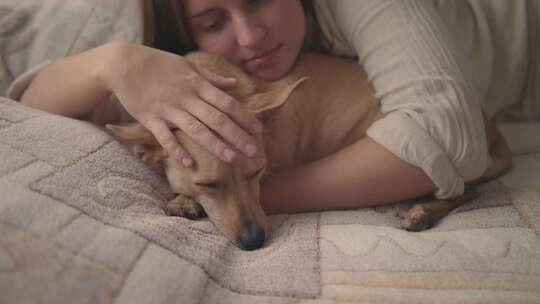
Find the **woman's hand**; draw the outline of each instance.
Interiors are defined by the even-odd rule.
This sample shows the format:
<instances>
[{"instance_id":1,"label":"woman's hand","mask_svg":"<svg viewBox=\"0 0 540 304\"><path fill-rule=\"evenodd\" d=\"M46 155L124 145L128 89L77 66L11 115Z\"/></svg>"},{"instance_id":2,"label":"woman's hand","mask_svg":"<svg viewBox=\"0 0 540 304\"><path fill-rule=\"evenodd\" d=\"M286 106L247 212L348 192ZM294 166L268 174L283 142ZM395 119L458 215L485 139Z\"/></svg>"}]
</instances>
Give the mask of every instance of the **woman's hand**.
<instances>
[{"instance_id":1,"label":"woman's hand","mask_svg":"<svg viewBox=\"0 0 540 304\"><path fill-rule=\"evenodd\" d=\"M180 129L209 151L226 162L233 162L236 153L229 143L248 156L253 156L257 149L252 135L261 131L262 127L256 118L240 103L222 91L232 88L236 83L235 79L225 78L193 65L181 56L139 45L125 42L115 42L111 45L114 55L110 67L103 76L106 84L133 117L151 131L170 156L180 161L189 168L193 163L192 158L178 142L170 129Z\"/></svg>"}]
</instances>

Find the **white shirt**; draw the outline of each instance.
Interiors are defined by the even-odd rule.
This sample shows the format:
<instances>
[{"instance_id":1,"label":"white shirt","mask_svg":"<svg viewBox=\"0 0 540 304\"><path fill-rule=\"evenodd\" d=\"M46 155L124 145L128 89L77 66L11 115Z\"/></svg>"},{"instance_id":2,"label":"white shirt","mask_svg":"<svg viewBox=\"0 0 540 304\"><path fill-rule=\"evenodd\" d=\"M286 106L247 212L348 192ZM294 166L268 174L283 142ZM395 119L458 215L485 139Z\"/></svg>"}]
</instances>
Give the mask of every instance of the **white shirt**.
<instances>
[{"instance_id":1,"label":"white shirt","mask_svg":"<svg viewBox=\"0 0 540 304\"><path fill-rule=\"evenodd\" d=\"M456 197L464 192L464 182L473 180L482 175L487 166L488 156L486 137L480 105L485 101L491 103L487 110L489 116L518 99L526 77L526 57L523 53L526 48L526 0L468 0L315 0L315 9L324 35L331 44L332 54L355 58L365 70L374 87L386 117L369 128L367 135L405 161L421 168L430 177L437 187L436 196L440 198Z\"/></svg>"}]
</instances>

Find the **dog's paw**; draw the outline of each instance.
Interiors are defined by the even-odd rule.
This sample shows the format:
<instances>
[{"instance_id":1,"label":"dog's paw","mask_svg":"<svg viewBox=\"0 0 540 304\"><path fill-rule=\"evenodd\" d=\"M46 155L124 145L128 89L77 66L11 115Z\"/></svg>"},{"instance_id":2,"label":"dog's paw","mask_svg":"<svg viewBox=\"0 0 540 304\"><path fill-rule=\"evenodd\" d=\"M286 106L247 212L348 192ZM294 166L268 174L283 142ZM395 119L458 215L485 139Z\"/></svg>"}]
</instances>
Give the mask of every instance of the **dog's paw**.
<instances>
[{"instance_id":1,"label":"dog's paw","mask_svg":"<svg viewBox=\"0 0 540 304\"><path fill-rule=\"evenodd\" d=\"M184 217L189 219L194 220L200 219L206 216L206 214L204 210L200 204L189 198L181 196L179 196L173 200L168 202L165 208L166 214L170 216L177 216Z\"/></svg>"},{"instance_id":2,"label":"dog's paw","mask_svg":"<svg viewBox=\"0 0 540 304\"><path fill-rule=\"evenodd\" d=\"M435 224L434 220L428 212L420 205L416 205L408 211L403 220L399 228L409 231L414 231L416 232L426 230L430 228Z\"/></svg>"}]
</instances>

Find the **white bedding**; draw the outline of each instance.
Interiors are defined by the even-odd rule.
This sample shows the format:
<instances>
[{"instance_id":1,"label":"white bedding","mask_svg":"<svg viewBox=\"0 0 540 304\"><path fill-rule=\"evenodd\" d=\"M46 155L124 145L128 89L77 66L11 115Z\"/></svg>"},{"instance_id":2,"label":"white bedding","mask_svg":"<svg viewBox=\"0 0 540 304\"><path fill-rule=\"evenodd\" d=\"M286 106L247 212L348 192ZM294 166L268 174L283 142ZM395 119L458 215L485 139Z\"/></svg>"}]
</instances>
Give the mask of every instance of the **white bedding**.
<instances>
[{"instance_id":1,"label":"white bedding","mask_svg":"<svg viewBox=\"0 0 540 304\"><path fill-rule=\"evenodd\" d=\"M459 208L430 230L419 233L406 232L396 228L400 221L399 214L407 208L407 204L357 210L286 216L272 216L270 237L264 248L250 253L237 249L206 220L196 221L166 216L160 207L171 194L164 179L157 176L101 130L87 123L34 110L8 99L0 99L0 276L0 300L4 303L345 303L539 303L540 296L540 154L538 137L515 136L511 142L528 153L516 155L516 169L499 180L482 186L480 198ZM529 128L537 135L540 129L531 124L521 129ZM517 126L507 126L505 133Z\"/></svg>"}]
</instances>

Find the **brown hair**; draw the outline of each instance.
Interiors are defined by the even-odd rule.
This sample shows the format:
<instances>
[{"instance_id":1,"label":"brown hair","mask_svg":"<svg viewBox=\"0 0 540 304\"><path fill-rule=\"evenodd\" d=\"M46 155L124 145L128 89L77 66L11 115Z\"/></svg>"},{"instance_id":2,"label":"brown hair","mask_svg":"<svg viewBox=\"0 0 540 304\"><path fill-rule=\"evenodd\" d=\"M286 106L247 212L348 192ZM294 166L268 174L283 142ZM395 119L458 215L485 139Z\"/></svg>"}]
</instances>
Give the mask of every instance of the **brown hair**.
<instances>
[{"instance_id":1,"label":"brown hair","mask_svg":"<svg viewBox=\"0 0 540 304\"><path fill-rule=\"evenodd\" d=\"M184 8L184 6L181 0L153 0L149 1L145 1L147 14L153 16L146 19L153 24L147 26L150 32L148 40L148 44L159 49L178 54L184 54L197 48L195 43L190 35ZM318 23L316 19L313 0L300 0L306 14L307 28L306 39L304 45L304 49L316 51L324 51L327 44L321 34Z\"/></svg>"}]
</instances>

